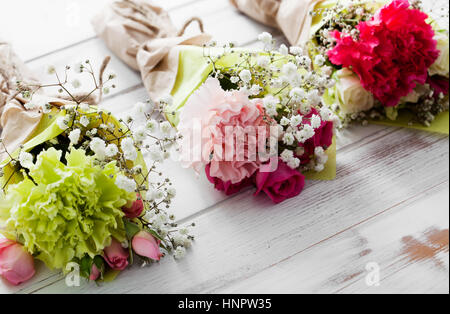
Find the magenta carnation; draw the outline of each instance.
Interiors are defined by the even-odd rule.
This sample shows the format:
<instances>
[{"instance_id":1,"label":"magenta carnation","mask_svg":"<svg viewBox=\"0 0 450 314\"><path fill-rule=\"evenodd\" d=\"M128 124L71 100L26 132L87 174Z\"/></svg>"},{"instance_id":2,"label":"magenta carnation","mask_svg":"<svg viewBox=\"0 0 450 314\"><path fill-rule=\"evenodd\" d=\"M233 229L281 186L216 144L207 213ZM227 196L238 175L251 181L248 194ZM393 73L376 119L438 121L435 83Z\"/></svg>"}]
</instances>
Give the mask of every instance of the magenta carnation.
<instances>
[{"instance_id":1,"label":"magenta carnation","mask_svg":"<svg viewBox=\"0 0 450 314\"><path fill-rule=\"evenodd\" d=\"M395 0L380 9L370 21L360 23L357 27L360 33L359 40L354 40L351 36L335 31L334 35L337 41L337 46L328 52L328 57L333 64L351 68L359 77L364 88L369 91L385 106L397 106L401 97L406 96L419 84L423 84L427 81L428 69L438 57L437 43L433 38L435 34L432 28L426 21L428 17L425 13L419 10L410 8L408 0Z\"/></svg>"}]
</instances>

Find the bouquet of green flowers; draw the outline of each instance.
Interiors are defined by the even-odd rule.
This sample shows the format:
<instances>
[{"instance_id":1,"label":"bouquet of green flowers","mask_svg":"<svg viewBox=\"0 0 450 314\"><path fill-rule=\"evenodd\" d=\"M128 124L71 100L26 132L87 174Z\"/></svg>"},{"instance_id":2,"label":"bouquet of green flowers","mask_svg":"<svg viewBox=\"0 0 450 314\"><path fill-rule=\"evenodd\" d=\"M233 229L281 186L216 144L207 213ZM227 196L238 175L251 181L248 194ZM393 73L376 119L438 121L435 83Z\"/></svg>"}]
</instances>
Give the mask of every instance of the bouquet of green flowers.
<instances>
[{"instance_id":1,"label":"bouquet of green flowers","mask_svg":"<svg viewBox=\"0 0 450 314\"><path fill-rule=\"evenodd\" d=\"M6 157L0 165L0 182L3 192L0 198L0 233L7 238L0 239L0 275L13 284L17 285L30 279L34 274L34 259L42 261L51 269L59 269L66 273L78 269L80 275L91 280L109 280L132 263L136 255L146 264L159 260L167 252L174 252L175 258L181 258L193 240L188 227L178 229L174 216L166 213L176 192L170 180L157 170L157 164L168 158L171 147L178 138L168 122L162 122L160 104L149 102L135 104L132 115L125 120L117 119L108 112L87 102L95 92L106 93L113 85L114 74L103 80L103 72L109 60L107 58L97 79L89 60L77 65L74 71L91 75L94 81L95 89L83 96L77 96L69 90L68 75L71 67L66 67L63 81L53 67L48 70L56 76L58 83L45 85L16 82L16 91L25 99L24 110L37 111L43 115L31 135L15 151L9 151L9 145L2 139L0 144ZM65 92L71 100L41 98L39 91L46 87L57 87L61 93ZM151 164L146 164L143 155L149 153ZM72 87L79 87L79 81L73 80ZM160 128L159 137L153 134Z\"/></svg>"}]
</instances>

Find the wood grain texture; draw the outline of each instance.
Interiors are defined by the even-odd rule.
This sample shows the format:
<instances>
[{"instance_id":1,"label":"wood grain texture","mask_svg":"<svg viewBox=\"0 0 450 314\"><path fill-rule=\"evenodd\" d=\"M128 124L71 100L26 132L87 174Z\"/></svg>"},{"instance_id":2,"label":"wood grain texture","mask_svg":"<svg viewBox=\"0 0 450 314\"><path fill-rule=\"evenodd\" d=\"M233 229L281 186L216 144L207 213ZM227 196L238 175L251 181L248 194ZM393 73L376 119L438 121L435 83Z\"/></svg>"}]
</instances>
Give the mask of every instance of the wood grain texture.
<instances>
[{"instance_id":1,"label":"wood grain texture","mask_svg":"<svg viewBox=\"0 0 450 314\"><path fill-rule=\"evenodd\" d=\"M377 126L354 126L338 134L338 171L336 180L329 182L310 181L300 196L275 206L263 197L253 198L251 189L229 198L214 190L202 175L198 180L192 171L181 168L177 162L169 161L162 166L162 170L173 179L179 193L172 207L180 223L196 222L197 241L184 260L176 261L169 257L150 267L142 268L137 265L120 275L116 281L99 287L89 282L77 288L67 288L61 275L50 271L38 262L36 276L27 284L15 288L0 280L0 293L138 293L213 292L234 293L259 292L371 293L400 292L449 293L448 237L449 149L448 137L418 131ZM88 22L90 11L83 15L83 22L75 36L64 23L58 23L59 29L54 29L54 21L37 18L43 16L64 15L65 4L74 1L46 0L52 9L33 3L34 13L27 17L36 27L32 30L33 42L23 40L22 27L8 27L8 39L12 40L21 57L32 60L27 63L46 81L45 68L50 64L60 67L88 58L98 65L109 51L99 39L95 38ZM255 37L259 33L270 29L252 21L239 13L225 0L159 0L155 2L169 10L175 24L181 26L186 19L193 15L201 16L207 30L220 42L234 41L241 45L256 46ZM132 104L147 98L138 73L129 69L114 56L110 69L118 75L118 88L105 98L103 105L119 117L124 117ZM2 1L0 13L0 37L5 37L1 30L11 23L17 5L24 4L26 0ZM365 280L367 273L365 267L368 262L376 262L380 267L380 285L376 287L367 286ZM42 34L52 38L64 38L64 40L50 40ZM91 7L93 12L101 0ZM196 32L195 25L187 31ZM79 0L82 7L87 0ZM70 34L67 39L60 34Z\"/></svg>"}]
</instances>

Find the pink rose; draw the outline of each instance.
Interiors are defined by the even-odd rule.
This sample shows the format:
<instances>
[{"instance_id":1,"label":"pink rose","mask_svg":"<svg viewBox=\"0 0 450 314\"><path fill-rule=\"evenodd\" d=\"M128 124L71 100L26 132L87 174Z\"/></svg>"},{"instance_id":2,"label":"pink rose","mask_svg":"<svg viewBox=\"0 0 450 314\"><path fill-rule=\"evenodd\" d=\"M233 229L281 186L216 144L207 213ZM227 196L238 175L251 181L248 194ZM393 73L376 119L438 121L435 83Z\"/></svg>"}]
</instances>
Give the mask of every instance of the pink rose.
<instances>
[{"instance_id":1,"label":"pink rose","mask_svg":"<svg viewBox=\"0 0 450 314\"><path fill-rule=\"evenodd\" d=\"M158 262L163 255L160 251L160 240L158 240L146 231L141 231L133 237L132 243L132 247L135 253L141 256L149 258Z\"/></svg>"},{"instance_id":2,"label":"pink rose","mask_svg":"<svg viewBox=\"0 0 450 314\"><path fill-rule=\"evenodd\" d=\"M97 265L93 264L92 267L90 275L89 280L93 281L97 280L100 275L100 271L99 270L96 266Z\"/></svg>"},{"instance_id":3,"label":"pink rose","mask_svg":"<svg viewBox=\"0 0 450 314\"><path fill-rule=\"evenodd\" d=\"M232 185L231 181L223 182L220 178L214 177L212 177L210 173L210 169L211 165L209 163L205 168L205 172L208 179L213 185L214 183L215 188L220 191L224 191L226 195L232 195L238 192L242 189L252 184L252 178L248 178L244 179L240 182Z\"/></svg>"},{"instance_id":4,"label":"pink rose","mask_svg":"<svg viewBox=\"0 0 450 314\"><path fill-rule=\"evenodd\" d=\"M256 196L262 191L268 195L274 203L280 203L287 199L299 195L303 189L305 182L305 178L299 171L292 169L279 158L278 167L274 172L270 172L270 163L264 164L256 174L255 181L257 188Z\"/></svg>"},{"instance_id":5,"label":"pink rose","mask_svg":"<svg viewBox=\"0 0 450 314\"><path fill-rule=\"evenodd\" d=\"M142 213L144 208L144 204L140 195L141 194L137 194L137 199L132 204L128 204L121 208L127 218L131 219L139 217Z\"/></svg>"},{"instance_id":6,"label":"pink rose","mask_svg":"<svg viewBox=\"0 0 450 314\"><path fill-rule=\"evenodd\" d=\"M35 273L33 257L27 252L23 246L13 241L6 239L0 239L0 275L2 276L13 285L18 285L22 283L27 281L34 276Z\"/></svg>"},{"instance_id":7,"label":"pink rose","mask_svg":"<svg viewBox=\"0 0 450 314\"><path fill-rule=\"evenodd\" d=\"M121 270L125 269L128 265L129 251L123 248L121 244L115 239L113 238L110 246L104 249L104 258L107 263L112 269L117 270Z\"/></svg>"}]
</instances>

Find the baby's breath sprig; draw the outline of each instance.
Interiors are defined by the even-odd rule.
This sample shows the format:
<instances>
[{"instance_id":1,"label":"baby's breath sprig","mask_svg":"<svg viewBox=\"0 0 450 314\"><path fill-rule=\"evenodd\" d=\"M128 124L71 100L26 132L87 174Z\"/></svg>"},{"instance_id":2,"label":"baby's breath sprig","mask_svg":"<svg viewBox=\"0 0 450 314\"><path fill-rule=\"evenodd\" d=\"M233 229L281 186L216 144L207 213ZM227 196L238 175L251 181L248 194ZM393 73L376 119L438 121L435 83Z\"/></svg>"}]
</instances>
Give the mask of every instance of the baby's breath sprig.
<instances>
[{"instance_id":1,"label":"baby's breath sprig","mask_svg":"<svg viewBox=\"0 0 450 314\"><path fill-rule=\"evenodd\" d=\"M239 49L230 44L219 47L214 43L204 46L203 55L212 66L212 76L218 79L225 90L239 90L248 94L250 98L262 101L265 113L264 121L269 125L279 127L280 152L282 159L292 168L301 168L301 170L323 170L326 159L323 151L317 153L308 165L302 165L298 157L302 154L298 150L298 143L304 143L315 135L315 130L321 126L322 121L339 121L322 103L322 96L326 89L333 86L334 82L327 72L313 70L313 63L323 65L326 59L318 57L312 60L304 49L300 47L288 47L283 44L276 48L276 43L271 34L263 33L257 37L264 47L262 51ZM237 60L231 66L223 66L220 61L223 57Z\"/></svg>"}]
</instances>

